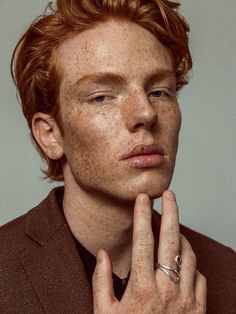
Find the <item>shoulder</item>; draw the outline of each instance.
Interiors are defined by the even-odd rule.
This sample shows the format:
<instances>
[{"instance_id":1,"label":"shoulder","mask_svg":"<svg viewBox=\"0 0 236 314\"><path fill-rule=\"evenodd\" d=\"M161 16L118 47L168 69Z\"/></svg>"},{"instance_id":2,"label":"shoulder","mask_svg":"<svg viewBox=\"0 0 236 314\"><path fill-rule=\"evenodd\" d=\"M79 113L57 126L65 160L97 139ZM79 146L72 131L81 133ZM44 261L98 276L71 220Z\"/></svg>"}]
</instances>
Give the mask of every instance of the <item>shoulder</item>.
<instances>
[{"instance_id":1,"label":"shoulder","mask_svg":"<svg viewBox=\"0 0 236 314\"><path fill-rule=\"evenodd\" d=\"M24 230L25 222L27 214L25 214L15 219L0 227L0 244L1 260L5 258L9 261L9 258L14 258L18 255L17 253L22 250L23 250L25 246L30 243L30 242L26 236Z\"/></svg>"},{"instance_id":2,"label":"shoulder","mask_svg":"<svg viewBox=\"0 0 236 314\"><path fill-rule=\"evenodd\" d=\"M34 247L36 244L25 235L24 228L27 215L26 214L0 227L0 308L2 309L2 313L9 313L12 309L13 313L16 307L23 312L33 313L33 308L40 309L36 295L35 295L30 282L22 264L20 258L23 254ZM39 309L37 313L42 313Z\"/></svg>"},{"instance_id":3,"label":"shoulder","mask_svg":"<svg viewBox=\"0 0 236 314\"><path fill-rule=\"evenodd\" d=\"M236 254L234 250L210 238L209 237L198 232L190 229L184 226L181 226L181 233L187 238L191 245L197 257L198 266L202 271L211 269L212 274L213 273L213 269L217 267L218 268L221 264L221 267L230 267L232 271L236 274Z\"/></svg>"},{"instance_id":4,"label":"shoulder","mask_svg":"<svg viewBox=\"0 0 236 314\"><path fill-rule=\"evenodd\" d=\"M181 232L189 241L197 258L197 269L207 278L207 289L208 293L207 298L208 313L226 313L231 314L235 313L236 303L235 295L236 287L236 254L234 250L204 235L190 229L184 226L181 226Z\"/></svg>"},{"instance_id":5,"label":"shoulder","mask_svg":"<svg viewBox=\"0 0 236 314\"><path fill-rule=\"evenodd\" d=\"M0 227L0 260L5 257L9 260L10 257L14 258L18 256L21 252L26 251L33 248L42 242L44 238L50 235L59 225L64 223L63 215L61 213L57 201L58 195L61 195L63 192L63 188L54 188L49 194L40 204L30 210L25 214L11 221Z\"/></svg>"},{"instance_id":6,"label":"shoulder","mask_svg":"<svg viewBox=\"0 0 236 314\"><path fill-rule=\"evenodd\" d=\"M34 255L42 251L43 243L59 229L59 224L63 224L64 221L59 209L56 206L56 192L54 189L46 199L42 201L39 205L29 211L25 214L15 219L0 227L0 307L4 313L16 308L22 313L41 313L42 309L36 293L32 285L32 282L26 269L25 259ZM40 261L38 261L38 266L41 267Z\"/></svg>"}]
</instances>

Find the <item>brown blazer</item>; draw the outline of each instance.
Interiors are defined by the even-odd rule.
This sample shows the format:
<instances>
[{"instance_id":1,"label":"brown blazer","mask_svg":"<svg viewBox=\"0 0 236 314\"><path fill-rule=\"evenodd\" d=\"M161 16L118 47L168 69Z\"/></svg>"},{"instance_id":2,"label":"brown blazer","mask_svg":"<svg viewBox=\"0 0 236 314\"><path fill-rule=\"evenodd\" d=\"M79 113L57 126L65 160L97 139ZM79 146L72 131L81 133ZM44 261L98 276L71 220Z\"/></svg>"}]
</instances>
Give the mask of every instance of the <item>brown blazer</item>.
<instances>
[{"instance_id":1,"label":"brown blazer","mask_svg":"<svg viewBox=\"0 0 236 314\"><path fill-rule=\"evenodd\" d=\"M73 237L57 202L57 196L62 192L62 188L55 188L42 203L25 214L0 228L0 313L4 314L11 313L21 314L36 313L46 313L65 314L70 313L87 314L92 313L92 292L87 279L84 267L78 253ZM199 271L207 277L208 285L208 313L217 314L236 314L236 300L235 296L236 288L236 255L234 251L216 242L185 227L181 227L181 231L189 240L197 256ZM160 220L159 214L153 214L154 233L158 236Z\"/></svg>"}]
</instances>

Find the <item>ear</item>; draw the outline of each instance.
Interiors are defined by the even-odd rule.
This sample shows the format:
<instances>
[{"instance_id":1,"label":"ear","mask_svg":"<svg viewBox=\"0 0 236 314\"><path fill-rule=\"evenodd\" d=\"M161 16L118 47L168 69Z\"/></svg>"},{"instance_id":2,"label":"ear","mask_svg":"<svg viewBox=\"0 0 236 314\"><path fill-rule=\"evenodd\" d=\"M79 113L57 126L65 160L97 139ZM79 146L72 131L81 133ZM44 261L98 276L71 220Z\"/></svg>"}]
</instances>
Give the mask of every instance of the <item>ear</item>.
<instances>
[{"instance_id":1,"label":"ear","mask_svg":"<svg viewBox=\"0 0 236 314\"><path fill-rule=\"evenodd\" d=\"M32 123L32 131L35 138L38 144L46 155L47 155L47 157L53 160L58 160L62 158L64 154L63 148L62 145L62 138L61 133L54 119L49 115L39 112L38 112L33 116Z\"/></svg>"}]
</instances>

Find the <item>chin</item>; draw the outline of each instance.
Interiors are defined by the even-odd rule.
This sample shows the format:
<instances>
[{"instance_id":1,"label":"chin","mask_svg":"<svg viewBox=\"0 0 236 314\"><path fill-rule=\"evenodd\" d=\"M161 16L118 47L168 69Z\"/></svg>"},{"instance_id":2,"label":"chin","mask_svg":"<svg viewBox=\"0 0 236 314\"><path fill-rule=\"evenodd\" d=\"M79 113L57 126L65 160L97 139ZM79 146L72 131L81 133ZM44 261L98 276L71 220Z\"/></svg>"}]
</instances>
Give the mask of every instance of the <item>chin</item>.
<instances>
[{"instance_id":1,"label":"chin","mask_svg":"<svg viewBox=\"0 0 236 314\"><path fill-rule=\"evenodd\" d=\"M170 185L172 177L172 175L163 175L151 174L146 175L146 174L141 177L135 181L132 180L128 186L124 185L125 190L123 191L125 195L124 199L125 198L134 201L136 198L140 193L144 193L148 195L151 199L155 199L161 197L164 191L168 189Z\"/></svg>"},{"instance_id":2,"label":"chin","mask_svg":"<svg viewBox=\"0 0 236 314\"><path fill-rule=\"evenodd\" d=\"M154 185L143 187L145 188L141 188L139 192L137 193L136 198L138 194L143 193L147 194L150 198L151 199L156 199L162 196L163 192L168 189L169 185L170 184L163 184L159 182L158 181L158 185L152 186Z\"/></svg>"}]
</instances>

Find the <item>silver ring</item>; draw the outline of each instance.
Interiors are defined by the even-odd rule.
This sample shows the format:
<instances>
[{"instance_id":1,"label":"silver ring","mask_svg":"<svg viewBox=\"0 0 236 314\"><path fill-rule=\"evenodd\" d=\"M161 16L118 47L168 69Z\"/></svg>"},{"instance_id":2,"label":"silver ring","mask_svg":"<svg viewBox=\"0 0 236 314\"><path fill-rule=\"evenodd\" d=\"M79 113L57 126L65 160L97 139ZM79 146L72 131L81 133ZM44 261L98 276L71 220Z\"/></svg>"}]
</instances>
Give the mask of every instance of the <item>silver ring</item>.
<instances>
[{"instance_id":1,"label":"silver ring","mask_svg":"<svg viewBox=\"0 0 236 314\"><path fill-rule=\"evenodd\" d=\"M178 255L175 257L175 261L178 269L179 270L181 263L182 259L181 261L181 257L182 256Z\"/></svg>"},{"instance_id":2,"label":"silver ring","mask_svg":"<svg viewBox=\"0 0 236 314\"><path fill-rule=\"evenodd\" d=\"M169 276L172 281L176 284L178 284L180 280L179 271L179 270L181 263L181 256L179 255L178 254L175 258L176 267L175 269L165 265L157 263L156 266L156 268L158 268L164 272L167 276Z\"/></svg>"}]
</instances>

